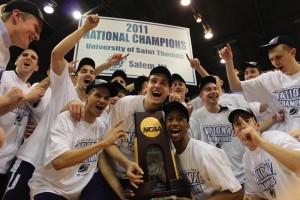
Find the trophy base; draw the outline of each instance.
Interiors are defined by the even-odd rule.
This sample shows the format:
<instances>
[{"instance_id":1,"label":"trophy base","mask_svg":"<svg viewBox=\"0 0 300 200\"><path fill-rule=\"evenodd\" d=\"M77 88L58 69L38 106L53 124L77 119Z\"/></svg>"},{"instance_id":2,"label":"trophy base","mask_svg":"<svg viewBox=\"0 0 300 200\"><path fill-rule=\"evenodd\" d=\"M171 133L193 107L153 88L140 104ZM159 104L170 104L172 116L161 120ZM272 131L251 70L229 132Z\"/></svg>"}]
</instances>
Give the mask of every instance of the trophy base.
<instances>
[{"instance_id":1,"label":"trophy base","mask_svg":"<svg viewBox=\"0 0 300 200\"><path fill-rule=\"evenodd\" d=\"M136 196L131 199L138 200L166 200L173 199L177 197L189 197L190 199L190 194L189 189L184 179L171 179L168 184L169 186L167 190L157 192L148 190L145 188L150 188L149 184L145 183L140 186L139 189L134 191L135 195Z\"/></svg>"}]
</instances>

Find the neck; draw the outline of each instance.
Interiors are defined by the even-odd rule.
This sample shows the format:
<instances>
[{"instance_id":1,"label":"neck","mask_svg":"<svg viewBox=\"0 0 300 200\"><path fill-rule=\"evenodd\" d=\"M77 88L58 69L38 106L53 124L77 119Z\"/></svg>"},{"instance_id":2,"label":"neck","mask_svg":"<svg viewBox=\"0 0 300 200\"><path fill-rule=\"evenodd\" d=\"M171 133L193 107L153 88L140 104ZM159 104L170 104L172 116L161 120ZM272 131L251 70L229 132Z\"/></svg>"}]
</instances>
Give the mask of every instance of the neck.
<instances>
[{"instance_id":1,"label":"neck","mask_svg":"<svg viewBox=\"0 0 300 200\"><path fill-rule=\"evenodd\" d=\"M85 90L81 89L77 86L75 87L77 88L75 88L79 97L79 98L83 103L85 100Z\"/></svg>"},{"instance_id":2,"label":"neck","mask_svg":"<svg viewBox=\"0 0 300 200\"><path fill-rule=\"evenodd\" d=\"M85 112L84 121L90 123L96 122L94 121L96 120L97 116L91 114L88 110L88 109L85 108Z\"/></svg>"},{"instance_id":3,"label":"neck","mask_svg":"<svg viewBox=\"0 0 300 200\"><path fill-rule=\"evenodd\" d=\"M222 107L218 104L206 104L204 105L207 111L211 113L216 113L220 112L221 108Z\"/></svg>"},{"instance_id":4,"label":"neck","mask_svg":"<svg viewBox=\"0 0 300 200\"><path fill-rule=\"evenodd\" d=\"M161 110L161 104L152 104L151 102L147 101L146 95L145 97L144 95L143 104L144 108L146 112L152 112L156 111Z\"/></svg>"},{"instance_id":5,"label":"neck","mask_svg":"<svg viewBox=\"0 0 300 200\"><path fill-rule=\"evenodd\" d=\"M185 133L185 137L181 140L177 142L173 142L173 144L176 150L176 153L179 154L183 153L187 146L190 139L188 135L186 134L188 133Z\"/></svg>"},{"instance_id":6,"label":"neck","mask_svg":"<svg viewBox=\"0 0 300 200\"><path fill-rule=\"evenodd\" d=\"M286 75L292 75L298 73L300 70L300 65L296 60L292 63L291 68L290 72Z\"/></svg>"},{"instance_id":7,"label":"neck","mask_svg":"<svg viewBox=\"0 0 300 200\"><path fill-rule=\"evenodd\" d=\"M21 71L17 68L16 67L15 72L20 79L25 83L27 83L28 80L32 74L33 73L29 74L24 73L26 74L19 72Z\"/></svg>"},{"instance_id":8,"label":"neck","mask_svg":"<svg viewBox=\"0 0 300 200\"><path fill-rule=\"evenodd\" d=\"M219 86L218 90L219 96L225 95L224 94L224 92L221 86L220 88Z\"/></svg>"}]
</instances>

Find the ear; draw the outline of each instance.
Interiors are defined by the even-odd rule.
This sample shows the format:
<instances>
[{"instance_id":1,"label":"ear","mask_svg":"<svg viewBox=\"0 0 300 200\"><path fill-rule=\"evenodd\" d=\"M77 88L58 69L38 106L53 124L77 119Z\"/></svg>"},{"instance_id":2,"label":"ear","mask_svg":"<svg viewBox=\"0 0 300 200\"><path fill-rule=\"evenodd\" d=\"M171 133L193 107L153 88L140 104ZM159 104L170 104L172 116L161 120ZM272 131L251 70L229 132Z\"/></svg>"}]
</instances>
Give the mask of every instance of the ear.
<instances>
[{"instance_id":1,"label":"ear","mask_svg":"<svg viewBox=\"0 0 300 200\"><path fill-rule=\"evenodd\" d=\"M39 65L37 65L34 71L38 71L39 69Z\"/></svg>"},{"instance_id":2,"label":"ear","mask_svg":"<svg viewBox=\"0 0 300 200\"><path fill-rule=\"evenodd\" d=\"M202 101L203 98L203 93L204 92L200 91L199 96Z\"/></svg>"},{"instance_id":3,"label":"ear","mask_svg":"<svg viewBox=\"0 0 300 200\"><path fill-rule=\"evenodd\" d=\"M186 86L186 90L185 94L189 93L188 92L188 88Z\"/></svg>"},{"instance_id":4,"label":"ear","mask_svg":"<svg viewBox=\"0 0 300 200\"><path fill-rule=\"evenodd\" d=\"M88 102L88 94L85 94L85 101L87 105Z\"/></svg>"},{"instance_id":5,"label":"ear","mask_svg":"<svg viewBox=\"0 0 300 200\"><path fill-rule=\"evenodd\" d=\"M190 127L190 124L188 122L186 125L186 126L187 131Z\"/></svg>"},{"instance_id":6,"label":"ear","mask_svg":"<svg viewBox=\"0 0 300 200\"><path fill-rule=\"evenodd\" d=\"M220 86L222 87L224 82L222 81L224 80L220 79Z\"/></svg>"},{"instance_id":7,"label":"ear","mask_svg":"<svg viewBox=\"0 0 300 200\"><path fill-rule=\"evenodd\" d=\"M259 133L260 129L260 123L259 122L255 122L257 132L258 131ZM253 120L255 121L254 118Z\"/></svg>"},{"instance_id":8,"label":"ear","mask_svg":"<svg viewBox=\"0 0 300 200\"><path fill-rule=\"evenodd\" d=\"M296 55L296 48L292 48L291 50L291 54L293 55L294 58Z\"/></svg>"},{"instance_id":9,"label":"ear","mask_svg":"<svg viewBox=\"0 0 300 200\"><path fill-rule=\"evenodd\" d=\"M18 24L21 18L21 11L17 9L15 9L12 11L12 15L13 23L17 24L17 22Z\"/></svg>"}]
</instances>

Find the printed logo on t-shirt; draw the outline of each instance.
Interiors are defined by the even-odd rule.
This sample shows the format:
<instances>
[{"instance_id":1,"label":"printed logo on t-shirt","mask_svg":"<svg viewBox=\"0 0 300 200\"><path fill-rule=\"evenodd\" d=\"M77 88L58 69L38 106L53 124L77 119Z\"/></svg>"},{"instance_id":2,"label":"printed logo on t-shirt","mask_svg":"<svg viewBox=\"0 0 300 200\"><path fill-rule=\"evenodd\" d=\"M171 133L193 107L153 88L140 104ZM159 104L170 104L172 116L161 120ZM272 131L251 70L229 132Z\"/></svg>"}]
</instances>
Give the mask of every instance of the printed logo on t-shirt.
<instances>
[{"instance_id":1,"label":"printed logo on t-shirt","mask_svg":"<svg viewBox=\"0 0 300 200\"><path fill-rule=\"evenodd\" d=\"M86 175L89 171L89 170L91 163L96 162L97 160L97 154L95 154L93 155L82 162L79 165L77 173L77 176L82 176ZM94 144L97 143L97 139L81 139L83 140L79 140L75 146L75 149L81 149L83 148Z\"/></svg>"},{"instance_id":2,"label":"printed logo on t-shirt","mask_svg":"<svg viewBox=\"0 0 300 200\"><path fill-rule=\"evenodd\" d=\"M296 118L300 117L299 107L300 105L300 90L299 86L298 86L291 88L287 88L279 90L273 92L273 94L278 100L283 107L287 109L288 113L291 117Z\"/></svg>"},{"instance_id":3,"label":"printed logo on t-shirt","mask_svg":"<svg viewBox=\"0 0 300 200\"><path fill-rule=\"evenodd\" d=\"M127 148L130 152L134 152L134 143L135 131L127 131L126 133L125 140L126 144L127 142Z\"/></svg>"},{"instance_id":4,"label":"printed logo on t-shirt","mask_svg":"<svg viewBox=\"0 0 300 200\"><path fill-rule=\"evenodd\" d=\"M202 178L200 172L199 172L194 169L190 169L192 170L186 170L180 171L180 176L181 178L185 178L188 182L188 185L193 194L203 193L203 187L205 183L205 182Z\"/></svg>"},{"instance_id":5,"label":"printed logo on t-shirt","mask_svg":"<svg viewBox=\"0 0 300 200\"><path fill-rule=\"evenodd\" d=\"M28 117L30 113L30 109L28 105L26 104L24 104L18 107L11 111L16 114L16 117L14 121L14 125L22 126L20 125L22 125L21 122L24 116Z\"/></svg>"},{"instance_id":6,"label":"printed logo on t-shirt","mask_svg":"<svg viewBox=\"0 0 300 200\"><path fill-rule=\"evenodd\" d=\"M277 175L276 171L273 167L272 163L270 160L266 160L264 163L260 163L259 165L255 167L254 171L252 174L254 178L255 181L260 189L265 192L268 191L271 196L275 198L276 196L275 189L276 181L275 176Z\"/></svg>"},{"instance_id":7,"label":"printed logo on t-shirt","mask_svg":"<svg viewBox=\"0 0 300 200\"><path fill-rule=\"evenodd\" d=\"M228 124L219 124L217 125L205 125L203 128L204 133L208 136L207 137L208 141L213 142L221 143L226 142L231 142L233 135L233 133L232 126Z\"/></svg>"}]
</instances>

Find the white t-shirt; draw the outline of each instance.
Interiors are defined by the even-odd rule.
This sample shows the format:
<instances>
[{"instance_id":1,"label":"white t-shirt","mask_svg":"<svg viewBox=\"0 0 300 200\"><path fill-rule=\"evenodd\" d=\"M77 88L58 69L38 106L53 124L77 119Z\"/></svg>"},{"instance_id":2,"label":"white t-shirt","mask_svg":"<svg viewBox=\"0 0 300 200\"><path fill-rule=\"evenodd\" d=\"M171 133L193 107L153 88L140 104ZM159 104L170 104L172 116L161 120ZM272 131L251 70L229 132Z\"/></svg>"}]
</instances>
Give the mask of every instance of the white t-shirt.
<instances>
[{"instance_id":1,"label":"white t-shirt","mask_svg":"<svg viewBox=\"0 0 300 200\"><path fill-rule=\"evenodd\" d=\"M223 95L219 97L219 101L218 103L223 106L229 107L233 107L237 108L246 107L250 108L254 113L255 115L259 115L260 105L260 103L256 102L247 102L243 96L242 94L234 94L224 93ZM199 96L188 102L191 103L193 106L193 112L199 109L204 105L200 97Z\"/></svg>"},{"instance_id":2,"label":"white t-shirt","mask_svg":"<svg viewBox=\"0 0 300 200\"><path fill-rule=\"evenodd\" d=\"M290 189L293 188L293 185L300 185L300 178L296 176L293 172L288 169L272 156L260 148L258 147L253 151L246 151L243 160L245 171L246 178L245 189L245 194L256 194L263 198L272 199L288 199ZM283 147L300 151L300 143L294 138L288 134L284 132L278 131L266 131L260 136L265 140Z\"/></svg>"},{"instance_id":3,"label":"white t-shirt","mask_svg":"<svg viewBox=\"0 0 300 200\"><path fill-rule=\"evenodd\" d=\"M231 164L231 168L236 177L240 183L244 183L244 171L242 163L243 155L246 149L245 145L233 134L232 124L228 121L228 117L230 113L235 108L225 108L219 113L211 113L207 111L205 107L203 107L192 113L190 120L190 128L188 132L192 138L206 142L216 147L223 149L227 156Z\"/></svg>"},{"instance_id":4,"label":"white t-shirt","mask_svg":"<svg viewBox=\"0 0 300 200\"><path fill-rule=\"evenodd\" d=\"M241 84L246 101L250 101L267 102L271 108L278 108L283 107L285 111L285 123L281 123L284 128L280 129L286 132L292 130L300 128L300 72L292 75L286 75L278 71L274 72L270 72L264 73L258 77L250 80L245 81L241 81Z\"/></svg>"},{"instance_id":5,"label":"white t-shirt","mask_svg":"<svg viewBox=\"0 0 300 200\"><path fill-rule=\"evenodd\" d=\"M92 123L88 123L84 121L75 122L70 115L69 110L58 115L52 126L48 142L46 148L52 153L45 156L45 161L46 165L36 168L31 179L29 181L30 193L31 197L39 193L48 192L55 193L64 197L67 199L78 199L83 188L85 187L92 177L97 167L99 152L95 154L82 162L73 166L59 170L55 169L52 164L53 160L67 151L74 149L80 149L97 143L102 139L102 135L104 132L103 124L96 121Z\"/></svg>"},{"instance_id":6,"label":"white t-shirt","mask_svg":"<svg viewBox=\"0 0 300 200\"><path fill-rule=\"evenodd\" d=\"M108 105L102 113L100 117L99 116L100 120L101 121L102 121L106 127L109 117L109 107Z\"/></svg>"},{"instance_id":7,"label":"white t-shirt","mask_svg":"<svg viewBox=\"0 0 300 200\"><path fill-rule=\"evenodd\" d=\"M1 31L0 38L0 70L5 70L10 59L10 55L9 48L11 44L11 42L6 28L2 20L0 18L0 33Z\"/></svg>"},{"instance_id":8,"label":"white t-shirt","mask_svg":"<svg viewBox=\"0 0 300 200\"><path fill-rule=\"evenodd\" d=\"M134 112L145 112L144 108L143 103L144 96L140 95L134 95L132 96L126 96L119 100L117 104L115 104L110 113L108 122L105 130L110 130L119 122L123 119L122 127L126 133L125 138L119 139L114 143L118 146L120 150L129 160L134 161L134 145L135 129L135 125ZM115 170L116 176L121 179L127 179L126 171L122 165L118 162L113 160L112 164Z\"/></svg>"},{"instance_id":9,"label":"white t-shirt","mask_svg":"<svg viewBox=\"0 0 300 200\"><path fill-rule=\"evenodd\" d=\"M2 148L0 148L0 174L6 174L9 167L13 159L16 155L19 148L20 148L24 133L28 120L30 113L30 108L27 102L9 112L4 115L0 116L0 126L4 129L5 133L5 137L4 144ZM22 81L17 75L14 71L4 71L2 77L0 85L0 95L2 96L13 87L17 87L21 89L24 95L29 90L27 84Z\"/></svg>"},{"instance_id":10,"label":"white t-shirt","mask_svg":"<svg viewBox=\"0 0 300 200\"><path fill-rule=\"evenodd\" d=\"M178 166L179 173L181 178L185 178L187 180L190 190L193 195L195 199L200 200L209 198L217 192L228 190L233 193L238 191L242 188L238 181L235 177L230 167L230 164L223 150L215 147L204 142L191 138L185 150L179 155L175 154L175 158L176 156L180 162Z\"/></svg>"},{"instance_id":11,"label":"white t-shirt","mask_svg":"<svg viewBox=\"0 0 300 200\"><path fill-rule=\"evenodd\" d=\"M203 107L203 103L201 98L198 96L196 97L189 102L188 104L191 104L193 108L192 112L194 112L202 107Z\"/></svg>"},{"instance_id":12,"label":"white t-shirt","mask_svg":"<svg viewBox=\"0 0 300 200\"><path fill-rule=\"evenodd\" d=\"M40 121L34 131L29 138L25 140L18 153L17 158L30 163L36 167L42 164L44 159L45 149L47 138L51 127L55 119L63 107L68 104L72 100L79 100L78 95L70 78L69 79L68 68L66 66L63 72L59 77L51 68L50 74L50 78L51 84L50 86L52 91L50 102L47 107L45 113Z\"/></svg>"},{"instance_id":13,"label":"white t-shirt","mask_svg":"<svg viewBox=\"0 0 300 200\"><path fill-rule=\"evenodd\" d=\"M43 97L41 98L36 107L34 107L30 105L31 113L30 120L31 120L37 125L42 118L42 116L47 112L45 112L48 105L50 101L51 95L51 93L52 91L50 87L48 87ZM38 83L34 83L30 88L31 91L36 85L37 87Z\"/></svg>"}]
</instances>

